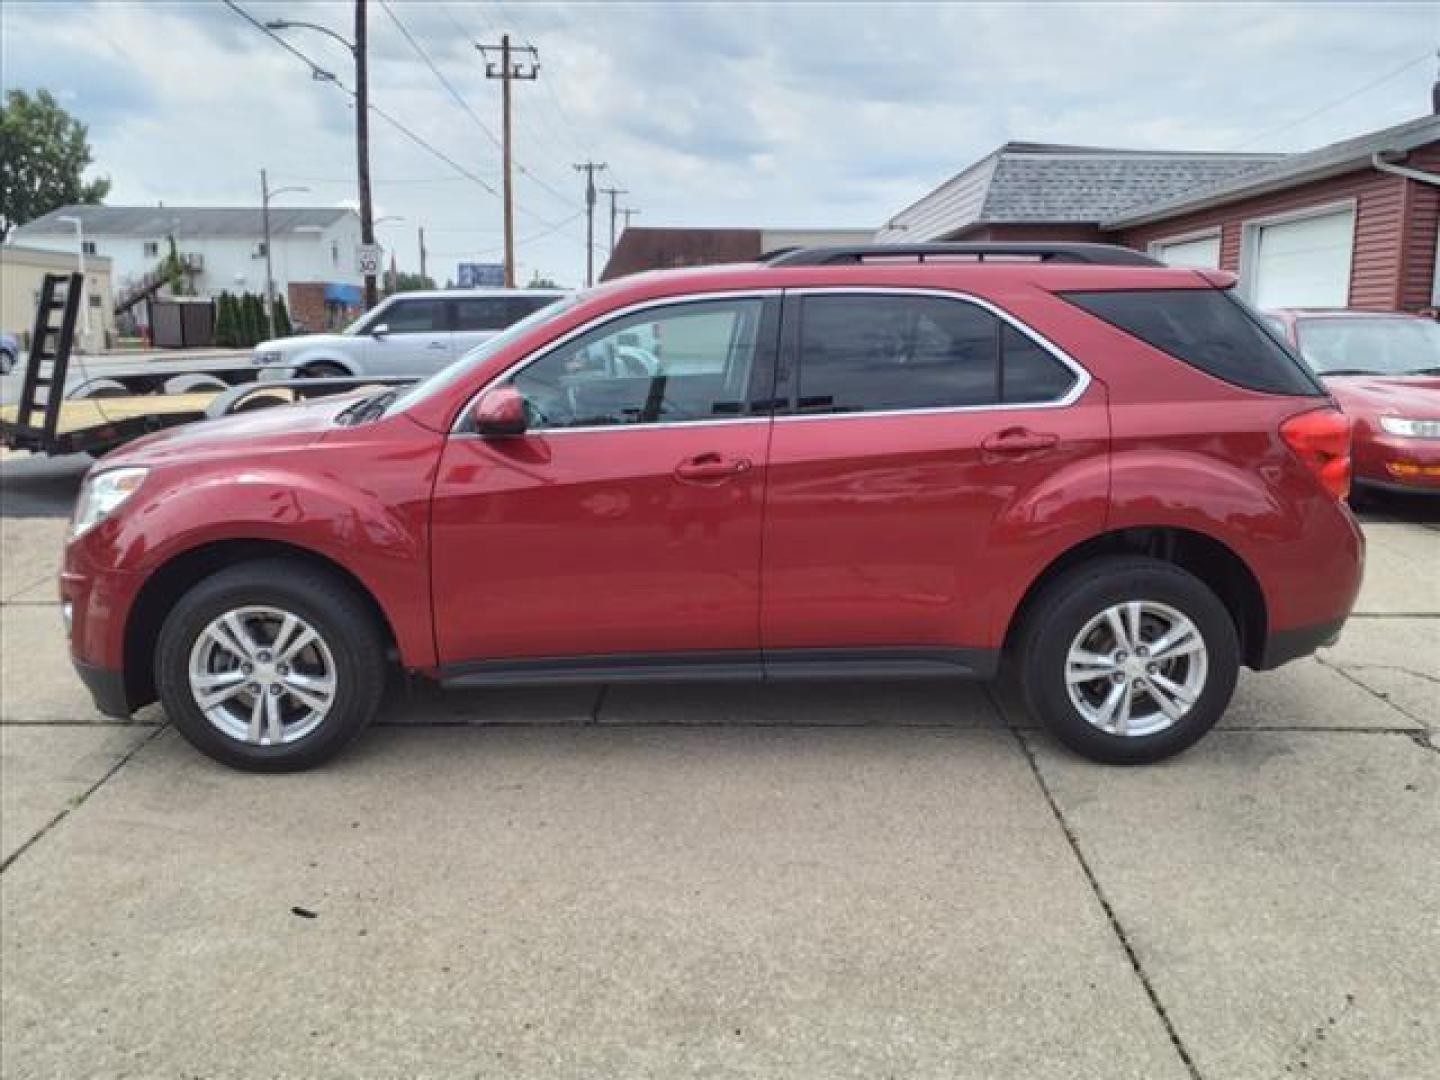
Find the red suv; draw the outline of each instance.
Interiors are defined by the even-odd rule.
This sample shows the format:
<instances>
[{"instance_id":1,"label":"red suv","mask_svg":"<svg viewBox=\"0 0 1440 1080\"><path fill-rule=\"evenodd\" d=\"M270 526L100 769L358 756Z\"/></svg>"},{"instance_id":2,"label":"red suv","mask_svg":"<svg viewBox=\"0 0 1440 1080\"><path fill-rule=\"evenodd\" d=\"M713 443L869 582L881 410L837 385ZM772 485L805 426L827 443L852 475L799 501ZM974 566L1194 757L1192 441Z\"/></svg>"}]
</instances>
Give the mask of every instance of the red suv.
<instances>
[{"instance_id":1,"label":"red suv","mask_svg":"<svg viewBox=\"0 0 1440 1080\"><path fill-rule=\"evenodd\" d=\"M158 696L171 720L198 748L235 767L276 770L312 766L337 752L375 716L392 664L453 686L658 680L992 677L1007 661L1031 712L1078 752L1109 762L1155 761L1194 742L1223 714L1241 666L1270 669L1335 639L1360 586L1363 540L1347 508L1349 425L1304 366L1232 293L1229 275L1160 266L1138 253L1096 245L924 245L792 250L756 264L641 274L553 304L410 389L278 408L156 433L97 463L82 489L60 583L76 666L103 712L119 716Z\"/></svg>"}]
</instances>

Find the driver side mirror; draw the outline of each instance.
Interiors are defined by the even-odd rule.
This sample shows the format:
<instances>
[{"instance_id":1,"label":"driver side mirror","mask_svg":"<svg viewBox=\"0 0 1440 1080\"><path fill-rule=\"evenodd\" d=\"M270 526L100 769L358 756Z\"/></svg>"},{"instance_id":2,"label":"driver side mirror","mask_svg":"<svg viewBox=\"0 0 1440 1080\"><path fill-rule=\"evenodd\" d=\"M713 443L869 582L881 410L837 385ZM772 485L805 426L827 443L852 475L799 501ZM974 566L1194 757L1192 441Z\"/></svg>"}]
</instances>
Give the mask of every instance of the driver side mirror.
<instances>
[{"instance_id":1,"label":"driver side mirror","mask_svg":"<svg viewBox=\"0 0 1440 1080\"><path fill-rule=\"evenodd\" d=\"M390 333L388 324L382 322L374 327L370 332L372 337L379 338L383 338Z\"/></svg>"},{"instance_id":2,"label":"driver side mirror","mask_svg":"<svg viewBox=\"0 0 1440 1080\"><path fill-rule=\"evenodd\" d=\"M472 419L477 433L483 437L506 437L523 435L529 426L525 398L512 386L498 386L486 391L476 402L472 411Z\"/></svg>"}]
</instances>

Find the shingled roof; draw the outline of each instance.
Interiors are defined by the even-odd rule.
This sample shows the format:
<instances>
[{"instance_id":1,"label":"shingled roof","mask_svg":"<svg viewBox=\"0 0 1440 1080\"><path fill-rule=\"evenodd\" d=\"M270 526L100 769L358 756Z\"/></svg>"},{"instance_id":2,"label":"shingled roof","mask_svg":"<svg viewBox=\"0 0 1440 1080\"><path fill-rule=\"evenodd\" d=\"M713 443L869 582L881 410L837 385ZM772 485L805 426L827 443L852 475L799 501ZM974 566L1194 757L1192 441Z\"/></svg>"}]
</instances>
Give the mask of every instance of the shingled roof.
<instances>
[{"instance_id":1,"label":"shingled roof","mask_svg":"<svg viewBox=\"0 0 1440 1080\"><path fill-rule=\"evenodd\" d=\"M252 238L262 234L261 210L257 207L229 208L146 206L104 206L81 205L61 207L15 229L16 236L70 234L74 227L70 222L57 220L62 216L78 217L86 234L97 236L115 236L155 239L172 235L178 237L229 237ZM344 208L272 208L270 212L270 231L273 236L325 229L356 211Z\"/></svg>"},{"instance_id":2,"label":"shingled roof","mask_svg":"<svg viewBox=\"0 0 1440 1080\"><path fill-rule=\"evenodd\" d=\"M918 241L948 238L976 224L1021 223L1097 224L1132 206L1154 203L1187 191L1228 182L1281 161L1284 155L1173 151L1143 151L1010 141L893 217L877 234L877 241Z\"/></svg>"}]
</instances>

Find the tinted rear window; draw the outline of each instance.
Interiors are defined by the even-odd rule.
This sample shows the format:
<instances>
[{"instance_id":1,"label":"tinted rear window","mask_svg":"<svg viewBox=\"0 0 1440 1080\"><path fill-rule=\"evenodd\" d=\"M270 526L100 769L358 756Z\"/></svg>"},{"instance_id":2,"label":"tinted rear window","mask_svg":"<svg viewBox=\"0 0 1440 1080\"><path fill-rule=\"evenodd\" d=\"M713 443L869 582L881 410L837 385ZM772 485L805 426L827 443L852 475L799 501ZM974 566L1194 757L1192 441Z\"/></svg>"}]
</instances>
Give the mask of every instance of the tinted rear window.
<instances>
[{"instance_id":1,"label":"tinted rear window","mask_svg":"<svg viewBox=\"0 0 1440 1080\"><path fill-rule=\"evenodd\" d=\"M1106 322L1187 363L1229 383L1254 390L1279 394L1316 396L1325 393L1301 363L1238 299L1218 289L1065 292L1064 298Z\"/></svg>"}]
</instances>

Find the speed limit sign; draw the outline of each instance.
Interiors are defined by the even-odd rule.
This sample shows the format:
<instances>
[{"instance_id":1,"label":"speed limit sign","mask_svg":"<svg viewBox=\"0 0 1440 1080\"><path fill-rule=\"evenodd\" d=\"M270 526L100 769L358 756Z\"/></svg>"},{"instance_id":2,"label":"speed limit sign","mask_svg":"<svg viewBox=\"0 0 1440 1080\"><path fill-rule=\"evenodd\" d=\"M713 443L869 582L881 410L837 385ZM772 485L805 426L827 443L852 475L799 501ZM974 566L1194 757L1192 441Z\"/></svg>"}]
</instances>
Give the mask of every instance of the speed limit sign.
<instances>
[{"instance_id":1,"label":"speed limit sign","mask_svg":"<svg viewBox=\"0 0 1440 1080\"><path fill-rule=\"evenodd\" d=\"M358 273L364 276L375 276L379 274L382 261L382 247L377 244L362 244L356 248L356 268Z\"/></svg>"}]
</instances>

